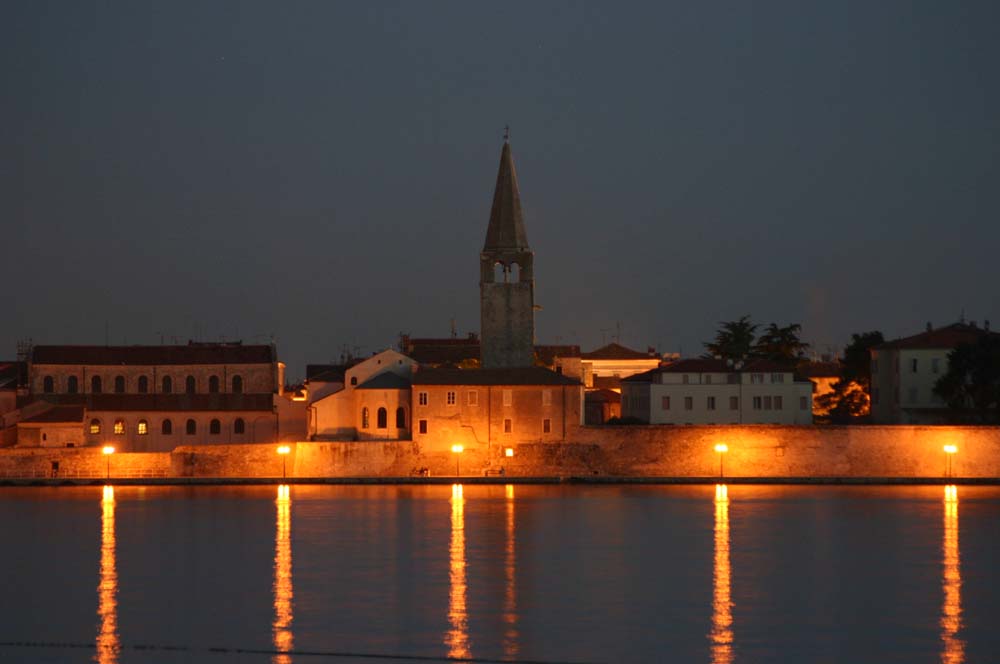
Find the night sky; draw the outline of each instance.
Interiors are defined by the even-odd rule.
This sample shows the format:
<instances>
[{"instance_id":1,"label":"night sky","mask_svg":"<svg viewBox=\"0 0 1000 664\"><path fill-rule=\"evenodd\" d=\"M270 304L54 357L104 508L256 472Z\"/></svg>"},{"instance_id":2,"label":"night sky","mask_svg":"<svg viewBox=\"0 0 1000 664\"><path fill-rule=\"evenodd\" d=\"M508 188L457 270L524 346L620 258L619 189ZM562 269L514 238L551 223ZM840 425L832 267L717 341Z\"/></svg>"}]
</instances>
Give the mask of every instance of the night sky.
<instances>
[{"instance_id":1,"label":"night sky","mask_svg":"<svg viewBox=\"0 0 1000 664\"><path fill-rule=\"evenodd\" d=\"M997 258L1000 241L1000 7L994 2L664 2L634 3L40 2L5 2L0 14L0 223L2 302L0 359L14 359L18 338L53 343L161 343L242 338L246 343L275 340L292 378L303 376L305 363L335 360L345 346L364 354L397 344L399 333L448 337L453 317L460 335L479 328L478 270L505 123L510 125L528 236L535 254L537 339L541 343L578 343L588 350L612 339L619 321L625 345L698 355L720 321L750 314L757 322L802 323L804 337L820 350L844 345L852 332L879 329L891 338L965 318L1000 325Z\"/></svg>"}]
</instances>

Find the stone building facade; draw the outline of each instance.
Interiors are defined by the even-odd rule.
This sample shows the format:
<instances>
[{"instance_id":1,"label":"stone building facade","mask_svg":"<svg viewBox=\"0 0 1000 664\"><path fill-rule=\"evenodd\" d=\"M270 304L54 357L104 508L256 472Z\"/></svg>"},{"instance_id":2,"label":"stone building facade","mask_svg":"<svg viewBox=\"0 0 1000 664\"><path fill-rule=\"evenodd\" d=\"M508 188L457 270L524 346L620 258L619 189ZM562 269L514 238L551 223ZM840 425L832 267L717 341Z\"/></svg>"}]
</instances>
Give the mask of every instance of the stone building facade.
<instances>
[{"instance_id":1,"label":"stone building facade","mask_svg":"<svg viewBox=\"0 0 1000 664\"><path fill-rule=\"evenodd\" d=\"M273 346L232 343L191 343L185 346L34 346L28 368L28 393L19 411L17 446L114 446L117 451L142 452L168 451L179 445L191 445L270 442L302 438L305 406L285 397L283 389L284 365L276 360Z\"/></svg>"}]
</instances>

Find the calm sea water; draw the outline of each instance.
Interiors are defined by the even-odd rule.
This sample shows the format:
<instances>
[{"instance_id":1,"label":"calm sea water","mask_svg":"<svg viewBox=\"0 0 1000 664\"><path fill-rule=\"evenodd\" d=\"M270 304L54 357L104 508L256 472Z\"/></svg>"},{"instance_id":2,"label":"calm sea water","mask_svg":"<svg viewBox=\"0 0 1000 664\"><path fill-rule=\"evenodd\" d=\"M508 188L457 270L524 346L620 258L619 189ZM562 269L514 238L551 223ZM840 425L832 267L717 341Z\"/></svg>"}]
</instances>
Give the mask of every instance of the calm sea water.
<instances>
[{"instance_id":1,"label":"calm sea water","mask_svg":"<svg viewBox=\"0 0 1000 664\"><path fill-rule=\"evenodd\" d=\"M270 662L375 661L362 655L560 662L887 662L988 662L1000 660L1000 567L1000 489L983 487L791 487L499 486L104 488L1 489L0 494L0 579L0 662Z\"/></svg>"}]
</instances>

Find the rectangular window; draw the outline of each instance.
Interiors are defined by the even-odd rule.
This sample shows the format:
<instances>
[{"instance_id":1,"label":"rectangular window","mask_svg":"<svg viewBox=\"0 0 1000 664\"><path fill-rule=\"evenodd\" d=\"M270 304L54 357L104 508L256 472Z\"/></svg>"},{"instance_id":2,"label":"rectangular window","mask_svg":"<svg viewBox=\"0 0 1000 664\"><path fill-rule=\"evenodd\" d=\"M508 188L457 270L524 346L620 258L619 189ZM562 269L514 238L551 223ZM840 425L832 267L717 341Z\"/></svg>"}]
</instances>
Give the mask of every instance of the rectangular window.
<instances>
[{"instance_id":1,"label":"rectangular window","mask_svg":"<svg viewBox=\"0 0 1000 664\"><path fill-rule=\"evenodd\" d=\"M783 396L774 396L774 410L783 410Z\"/></svg>"},{"instance_id":2,"label":"rectangular window","mask_svg":"<svg viewBox=\"0 0 1000 664\"><path fill-rule=\"evenodd\" d=\"M512 406L512 390L508 389L504 389L502 392L502 402L504 406Z\"/></svg>"},{"instance_id":3,"label":"rectangular window","mask_svg":"<svg viewBox=\"0 0 1000 664\"><path fill-rule=\"evenodd\" d=\"M418 430L420 434L426 434L428 429L428 424L426 419L422 419L418 421Z\"/></svg>"},{"instance_id":4,"label":"rectangular window","mask_svg":"<svg viewBox=\"0 0 1000 664\"><path fill-rule=\"evenodd\" d=\"M763 396L763 410L772 410L772 400L771 396Z\"/></svg>"},{"instance_id":5,"label":"rectangular window","mask_svg":"<svg viewBox=\"0 0 1000 664\"><path fill-rule=\"evenodd\" d=\"M771 383L784 383L784 373L771 373Z\"/></svg>"},{"instance_id":6,"label":"rectangular window","mask_svg":"<svg viewBox=\"0 0 1000 664\"><path fill-rule=\"evenodd\" d=\"M707 399L707 409L715 411L716 406L716 397L710 395Z\"/></svg>"},{"instance_id":7,"label":"rectangular window","mask_svg":"<svg viewBox=\"0 0 1000 664\"><path fill-rule=\"evenodd\" d=\"M551 420L547 418L543 420L543 433L550 433L551 431Z\"/></svg>"},{"instance_id":8,"label":"rectangular window","mask_svg":"<svg viewBox=\"0 0 1000 664\"><path fill-rule=\"evenodd\" d=\"M542 392L542 402L543 406L550 406L552 403L552 389L544 389Z\"/></svg>"},{"instance_id":9,"label":"rectangular window","mask_svg":"<svg viewBox=\"0 0 1000 664\"><path fill-rule=\"evenodd\" d=\"M762 398L759 396L754 396L752 399L752 406L754 410L761 410L762 406Z\"/></svg>"},{"instance_id":10,"label":"rectangular window","mask_svg":"<svg viewBox=\"0 0 1000 664\"><path fill-rule=\"evenodd\" d=\"M801 396L799 399L800 410L808 410L808 398L805 396Z\"/></svg>"},{"instance_id":11,"label":"rectangular window","mask_svg":"<svg viewBox=\"0 0 1000 664\"><path fill-rule=\"evenodd\" d=\"M456 405L456 392L452 391L448 391L446 395L446 401L447 405Z\"/></svg>"},{"instance_id":12,"label":"rectangular window","mask_svg":"<svg viewBox=\"0 0 1000 664\"><path fill-rule=\"evenodd\" d=\"M917 373L918 371L918 360L917 358L913 358L910 362L911 368L911 373Z\"/></svg>"},{"instance_id":13,"label":"rectangular window","mask_svg":"<svg viewBox=\"0 0 1000 664\"><path fill-rule=\"evenodd\" d=\"M685 410L692 410L693 408L693 397L687 396L685 397L684 398L684 406Z\"/></svg>"},{"instance_id":14,"label":"rectangular window","mask_svg":"<svg viewBox=\"0 0 1000 664\"><path fill-rule=\"evenodd\" d=\"M504 420L504 434L508 434L512 433L512 420L508 418Z\"/></svg>"},{"instance_id":15,"label":"rectangular window","mask_svg":"<svg viewBox=\"0 0 1000 664\"><path fill-rule=\"evenodd\" d=\"M764 380L764 374L760 373L751 374L751 384L763 384Z\"/></svg>"},{"instance_id":16,"label":"rectangular window","mask_svg":"<svg viewBox=\"0 0 1000 664\"><path fill-rule=\"evenodd\" d=\"M727 374L727 384L738 384L740 379L739 374L735 373Z\"/></svg>"},{"instance_id":17,"label":"rectangular window","mask_svg":"<svg viewBox=\"0 0 1000 664\"><path fill-rule=\"evenodd\" d=\"M739 406L739 397L735 396L729 396L729 410L738 410Z\"/></svg>"},{"instance_id":18,"label":"rectangular window","mask_svg":"<svg viewBox=\"0 0 1000 664\"><path fill-rule=\"evenodd\" d=\"M421 406L426 406L428 403L428 392L418 392L418 404Z\"/></svg>"},{"instance_id":19,"label":"rectangular window","mask_svg":"<svg viewBox=\"0 0 1000 664\"><path fill-rule=\"evenodd\" d=\"M689 375L687 374L683 374L682 377L682 384L689 384Z\"/></svg>"},{"instance_id":20,"label":"rectangular window","mask_svg":"<svg viewBox=\"0 0 1000 664\"><path fill-rule=\"evenodd\" d=\"M712 384L712 375L707 373L704 377L704 383L707 384Z\"/></svg>"},{"instance_id":21,"label":"rectangular window","mask_svg":"<svg viewBox=\"0 0 1000 664\"><path fill-rule=\"evenodd\" d=\"M467 401L468 405L473 406L478 406L478 391L474 390L470 390L467 394Z\"/></svg>"},{"instance_id":22,"label":"rectangular window","mask_svg":"<svg viewBox=\"0 0 1000 664\"><path fill-rule=\"evenodd\" d=\"M670 410L670 406L671 400L670 396L663 396L661 400L661 404L662 410Z\"/></svg>"},{"instance_id":23,"label":"rectangular window","mask_svg":"<svg viewBox=\"0 0 1000 664\"><path fill-rule=\"evenodd\" d=\"M937 374L940 372L940 358L932 358L931 363L932 373Z\"/></svg>"}]
</instances>

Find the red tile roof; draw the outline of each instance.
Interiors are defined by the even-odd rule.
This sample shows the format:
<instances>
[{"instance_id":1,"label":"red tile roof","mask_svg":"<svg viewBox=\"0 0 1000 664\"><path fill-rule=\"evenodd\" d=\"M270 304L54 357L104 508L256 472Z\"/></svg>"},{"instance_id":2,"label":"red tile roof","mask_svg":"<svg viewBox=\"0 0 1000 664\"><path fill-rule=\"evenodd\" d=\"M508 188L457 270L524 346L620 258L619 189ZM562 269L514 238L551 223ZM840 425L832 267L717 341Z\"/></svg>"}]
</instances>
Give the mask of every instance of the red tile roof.
<instances>
[{"instance_id":1,"label":"red tile roof","mask_svg":"<svg viewBox=\"0 0 1000 664\"><path fill-rule=\"evenodd\" d=\"M967 323L956 323L947 326L927 331L911 336L890 341L875 347L875 350L902 349L950 349L965 343L974 343L984 336L1000 336L1000 333L994 332Z\"/></svg>"},{"instance_id":2,"label":"red tile roof","mask_svg":"<svg viewBox=\"0 0 1000 664\"><path fill-rule=\"evenodd\" d=\"M182 346L97 346L47 345L34 346L31 360L35 364L84 365L125 365L140 366L206 364L256 364L271 363L275 361L273 347L269 345L243 345L239 343L192 343Z\"/></svg>"},{"instance_id":3,"label":"red tile roof","mask_svg":"<svg viewBox=\"0 0 1000 664\"><path fill-rule=\"evenodd\" d=\"M633 350L616 343L611 343L593 351L581 353L582 359L609 360L615 360L660 359L655 353L645 353Z\"/></svg>"},{"instance_id":4,"label":"red tile roof","mask_svg":"<svg viewBox=\"0 0 1000 664\"><path fill-rule=\"evenodd\" d=\"M469 369L423 368L415 372L412 381L414 385L581 385L578 381L541 367L527 367L523 368L495 369Z\"/></svg>"},{"instance_id":5,"label":"red tile roof","mask_svg":"<svg viewBox=\"0 0 1000 664\"><path fill-rule=\"evenodd\" d=\"M82 423L84 419L84 410L83 406L75 405L62 405L53 407L34 416L27 418L21 420L21 423Z\"/></svg>"}]
</instances>

